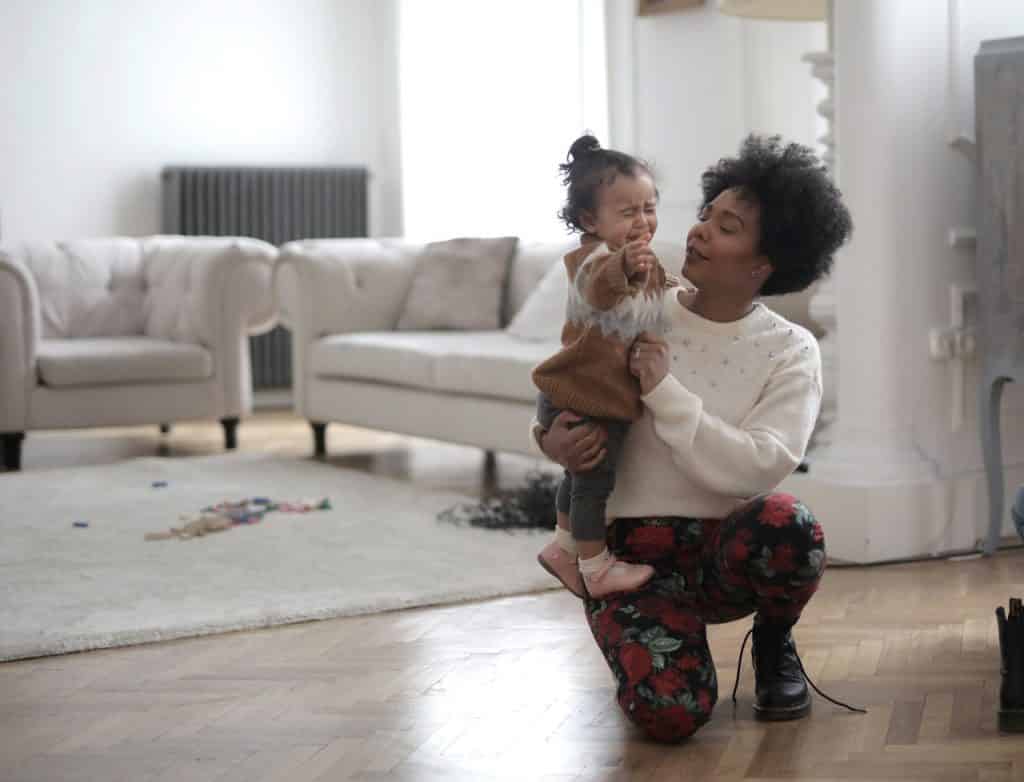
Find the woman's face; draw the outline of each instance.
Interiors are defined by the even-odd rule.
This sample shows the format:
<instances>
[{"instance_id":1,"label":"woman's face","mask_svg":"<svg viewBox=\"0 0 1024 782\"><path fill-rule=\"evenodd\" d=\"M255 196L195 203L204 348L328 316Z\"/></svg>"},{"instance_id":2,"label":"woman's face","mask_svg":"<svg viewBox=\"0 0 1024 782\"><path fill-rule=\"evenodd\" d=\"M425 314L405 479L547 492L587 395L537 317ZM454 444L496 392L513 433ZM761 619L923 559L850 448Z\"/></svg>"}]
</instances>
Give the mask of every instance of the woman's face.
<instances>
[{"instance_id":1,"label":"woman's face","mask_svg":"<svg viewBox=\"0 0 1024 782\"><path fill-rule=\"evenodd\" d=\"M597 195L597 208L595 212L582 215L581 220L584 228L604 241L613 252L627 243L636 240L650 241L657 230L657 192L652 178L640 170L635 176L618 174L610 184L601 186Z\"/></svg>"},{"instance_id":2,"label":"woman's face","mask_svg":"<svg viewBox=\"0 0 1024 782\"><path fill-rule=\"evenodd\" d=\"M770 260L757 251L760 235L760 206L752 199L744 199L736 189L730 189L723 192L705 207L698 216L698 221L690 230L687 236L683 275L699 289L707 293L722 293L753 297L771 272Z\"/></svg>"}]
</instances>

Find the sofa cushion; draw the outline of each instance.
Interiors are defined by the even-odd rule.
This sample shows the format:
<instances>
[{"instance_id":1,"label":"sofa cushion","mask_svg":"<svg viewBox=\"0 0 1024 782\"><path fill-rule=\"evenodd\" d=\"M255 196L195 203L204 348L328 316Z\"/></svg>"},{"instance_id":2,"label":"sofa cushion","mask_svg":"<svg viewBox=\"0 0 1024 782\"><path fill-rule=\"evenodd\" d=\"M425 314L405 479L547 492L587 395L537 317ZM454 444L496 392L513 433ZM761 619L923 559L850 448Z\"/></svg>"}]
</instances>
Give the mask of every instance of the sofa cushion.
<instances>
[{"instance_id":1,"label":"sofa cushion","mask_svg":"<svg viewBox=\"0 0 1024 782\"><path fill-rule=\"evenodd\" d=\"M424 388L433 387L432 362L446 339L468 335L464 334L428 332L362 332L333 335L319 339L310 347L310 372L317 376L367 380Z\"/></svg>"},{"instance_id":2,"label":"sofa cushion","mask_svg":"<svg viewBox=\"0 0 1024 782\"><path fill-rule=\"evenodd\" d=\"M526 401L534 401L538 392L532 381L531 373L534 367L557 350L560 346L558 342L533 342L517 339L504 332L493 332L453 346L452 350L437 359L435 389L446 391Z\"/></svg>"},{"instance_id":3,"label":"sofa cushion","mask_svg":"<svg viewBox=\"0 0 1024 782\"><path fill-rule=\"evenodd\" d=\"M213 375L213 359L211 353L200 346L144 337L123 337L118 338L64 339L44 339L39 343L37 357L39 379L46 385L55 387L197 380L207 379Z\"/></svg>"},{"instance_id":4,"label":"sofa cushion","mask_svg":"<svg viewBox=\"0 0 1024 782\"><path fill-rule=\"evenodd\" d=\"M524 340L553 342L560 340L562 328L566 317L568 294L568 274L562 261L552 264L546 275L534 289L506 329L509 335Z\"/></svg>"},{"instance_id":5,"label":"sofa cushion","mask_svg":"<svg viewBox=\"0 0 1024 782\"><path fill-rule=\"evenodd\" d=\"M560 242L520 241L509 276L507 310L510 322L521 309L538 285L553 266L558 265L564 269L563 259L566 253L579 246L579 239L574 237Z\"/></svg>"},{"instance_id":6,"label":"sofa cushion","mask_svg":"<svg viewBox=\"0 0 1024 782\"><path fill-rule=\"evenodd\" d=\"M398 330L421 330L452 329L469 330L498 329L503 323L502 303L509 267L518 241L515 237L496 238L461 238L427 244L418 259L411 286L397 326Z\"/></svg>"},{"instance_id":7,"label":"sofa cushion","mask_svg":"<svg viewBox=\"0 0 1024 782\"><path fill-rule=\"evenodd\" d=\"M138 240L125 238L79 240L66 242L39 241L25 242L11 247L10 252L24 262L34 277L39 293L41 308L41 337L46 338L59 338L139 335L143 332L145 287L142 271L142 255Z\"/></svg>"},{"instance_id":8,"label":"sofa cushion","mask_svg":"<svg viewBox=\"0 0 1024 782\"><path fill-rule=\"evenodd\" d=\"M530 375L533 367L557 349L558 343L529 342L514 338L501 331L479 332L417 332L411 333L373 332L331 336L318 340L312 347L310 359L312 374L321 376L380 382L445 392L471 394L527 401L532 401L537 394Z\"/></svg>"}]
</instances>

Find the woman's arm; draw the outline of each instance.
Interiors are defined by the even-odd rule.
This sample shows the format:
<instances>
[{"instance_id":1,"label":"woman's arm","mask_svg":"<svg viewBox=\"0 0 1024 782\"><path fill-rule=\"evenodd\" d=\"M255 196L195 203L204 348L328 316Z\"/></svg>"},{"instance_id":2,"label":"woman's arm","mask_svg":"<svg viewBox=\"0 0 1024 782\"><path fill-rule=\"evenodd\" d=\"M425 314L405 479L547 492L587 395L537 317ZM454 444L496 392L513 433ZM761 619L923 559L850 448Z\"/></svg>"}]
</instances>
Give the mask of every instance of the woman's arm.
<instances>
[{"instance_id":1,"label":"woman's arm","mask_svg":"<svg viewBox=\"0 0 1024 782\"><path fill-rule=\"evenodd\" d=\"M701 398L687 389L667 371L667 358L664 375L657 371L658 357L651 357L649 343L643 345L643 369L655 365L655 371L641 378L644 403L652 413L655 432L670 447L675 463L691 478L712 491L727 496L748 497L773 489L799 465L814 427L821 401L820 358L816 350L811 358L781 369L770 377L756 403L738 425L732 425L706 412Z\"/></svg>"}]
</instances>

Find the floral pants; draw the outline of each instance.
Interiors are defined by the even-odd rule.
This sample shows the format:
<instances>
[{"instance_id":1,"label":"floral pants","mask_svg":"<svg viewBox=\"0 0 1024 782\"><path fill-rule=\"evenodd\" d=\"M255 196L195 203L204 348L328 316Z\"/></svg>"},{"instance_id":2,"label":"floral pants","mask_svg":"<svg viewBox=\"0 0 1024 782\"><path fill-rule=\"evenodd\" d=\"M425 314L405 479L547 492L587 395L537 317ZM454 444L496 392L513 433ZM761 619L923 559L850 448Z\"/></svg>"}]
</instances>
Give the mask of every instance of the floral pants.
<instances>
[{"instance_id":1,"label":"floral pants","mask_svg":"<svg viewBox=\"0 0 1024 782\"><path fill-rule=\"evenodd\" d=\"M618 702L626 716L657 741L680 741L707 722L717 699L716 673L706 638L706 624L726 622L757 612L764 619L794 622L818 586L826 562L822 529L805 505L786 493L772 493L753 498L720 521L679 517L617 519L608 529L608 548L623 560L649 563L657 569L654 578L640 590L586 602L586 619L618 683Z\"/></svg>"}]
</instances>

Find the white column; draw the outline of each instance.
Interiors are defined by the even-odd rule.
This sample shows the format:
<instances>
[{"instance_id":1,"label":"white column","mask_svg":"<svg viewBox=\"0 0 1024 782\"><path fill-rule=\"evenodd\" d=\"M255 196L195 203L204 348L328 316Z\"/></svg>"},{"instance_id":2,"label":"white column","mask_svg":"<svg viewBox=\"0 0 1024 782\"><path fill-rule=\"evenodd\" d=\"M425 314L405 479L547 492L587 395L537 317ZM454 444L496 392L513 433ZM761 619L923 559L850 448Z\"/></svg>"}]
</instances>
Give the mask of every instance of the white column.
<instances>
[{"instance_id":1,"label":"white column","mask_svg":"<svg viewBox=\"0 0 1024 782\"><path fill-rule=\"evenodd\" d=\"M832 441L814 452L810 472L789 477L782 487L803 499L824 524L830 556L853 561L872 562L973 549L987 513L975 422L968 420L959 432L952 431L949 410L953 398L948 365L929 357L929 331L950 324L950 286L970 283L974 266L946 241L952 227L971 224L976 174L971 165L950 143L946 117L955 105L955 92L947 89L958 32L946 4L931 0L835 0L833 21L835 174L854 221L853 239L839 254L831 285L813 304L827 313L830 292L838 328L833 329L842 366L838 381L838 420L832 431ZM985 23L1010 36L1022 28L1007 20L1001 2L972 3L974 29ZM1008 468L1022 474L1019 460ZM962 56L974 56L973 45ZM1022 431L1024 416L1017 416Z\"/></svg>"},{"instance_id":2,"label":"white column","mask_svg":"<svg viewBox=\"0 0 1024 782\"><path fill-rule=\"evenodd\" d=\"M933 158L946 152L941 127L928 134L930 87L925 69L911 67L912 39L922 35L922 14L894 14L887 0L841 0L836 4L834 24L836 111L834 132L838 149L838 179L855 222L853 240L838 257L833 283L838 323L838 350L843 366L838 385L839 417L834 439L816 464L820 476L844 483L885 484L930 480L935 471L914 445L913 426L922 378L914 375L914 367L928 360L921 321L928 323L927 303L922 281L928 272L928 232L936 226L919 166L941 164ZM936 78L941 106L944 80ZM934 150L928 136L936 136Z\"/></svg>"}]
</instances>

